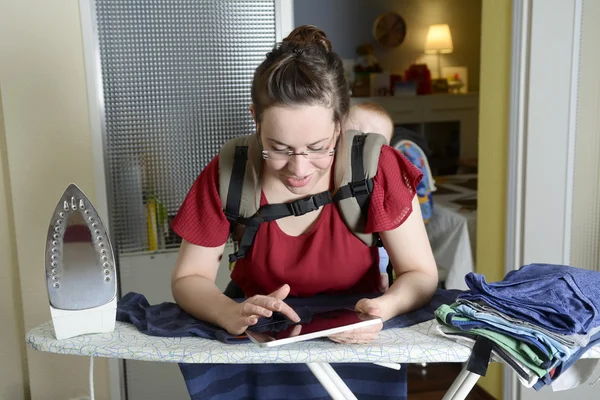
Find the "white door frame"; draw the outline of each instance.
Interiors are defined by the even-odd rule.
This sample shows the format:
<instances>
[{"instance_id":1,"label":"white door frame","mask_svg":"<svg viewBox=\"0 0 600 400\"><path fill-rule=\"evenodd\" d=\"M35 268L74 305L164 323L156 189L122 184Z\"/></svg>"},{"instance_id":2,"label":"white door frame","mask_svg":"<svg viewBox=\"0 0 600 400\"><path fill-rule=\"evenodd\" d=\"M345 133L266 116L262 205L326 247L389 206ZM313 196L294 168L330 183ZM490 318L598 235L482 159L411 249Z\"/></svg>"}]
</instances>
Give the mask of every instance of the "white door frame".
<instances>
[{"instance_id":1,"label":"white door frame","mask_svg":"<svg viewBox=\"0 0 600 400\"><path fill-rule=\"evenodd\" d=\"M505 265L506 273L530 262L544 262L568 265L570 256L574 152L577 110L580 40L581 36L582 0L567 1L559 0L513 0L512 50L509 116ZM504 368L503 385L503 400L523 399L528 396L522 391L517 378L510 368Z\"/></svg>"}]
</instances>

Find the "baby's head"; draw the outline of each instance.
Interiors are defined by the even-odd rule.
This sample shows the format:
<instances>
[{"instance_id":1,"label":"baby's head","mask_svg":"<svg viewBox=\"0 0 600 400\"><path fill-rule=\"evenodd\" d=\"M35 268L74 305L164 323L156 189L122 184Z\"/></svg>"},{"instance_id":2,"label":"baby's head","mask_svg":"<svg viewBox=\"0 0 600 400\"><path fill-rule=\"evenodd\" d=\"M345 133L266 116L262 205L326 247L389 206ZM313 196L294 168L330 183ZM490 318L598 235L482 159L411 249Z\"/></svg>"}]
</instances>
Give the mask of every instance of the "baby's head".
<instances>
[{"instance_id":1,"label":"baby's head","mask_svg":"<svg viewBox=\"0 0 600 400\"><path fill-rule=\"evenodd\" d=\"M375 103L366 102L357 104L351 107L345 122L344 130L356 130L365 133L377 133L383 135L386 139L387 144L390 144L394 129L393 120L387 111L382 107Z\"/></svg>"}]
</instances>

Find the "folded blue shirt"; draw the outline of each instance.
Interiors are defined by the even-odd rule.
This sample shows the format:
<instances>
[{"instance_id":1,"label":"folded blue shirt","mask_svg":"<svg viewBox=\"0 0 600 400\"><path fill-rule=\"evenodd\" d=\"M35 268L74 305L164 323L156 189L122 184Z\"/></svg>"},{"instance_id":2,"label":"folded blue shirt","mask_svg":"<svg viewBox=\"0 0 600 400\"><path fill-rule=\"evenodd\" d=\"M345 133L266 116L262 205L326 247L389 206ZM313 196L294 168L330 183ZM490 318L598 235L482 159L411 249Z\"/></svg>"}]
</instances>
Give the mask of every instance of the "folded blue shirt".
<instances>
[{"instance_id":1,"label":"folded blue shirt","mask_svg":"<svg viewBox=\"0 0 600 400\"><path fill-rule=\"evenodd\" d=\"M508 273L502 281L487 284L482 274L469 273L465 278L466 283L471 290L460 295L459 299L474 301L482 301L508 315L540 325L551 331L563 334L586 334L594 328L600 325L600 272L586 270L568 266L544 264L531 264Z\"/></svg>"}]
</instances>

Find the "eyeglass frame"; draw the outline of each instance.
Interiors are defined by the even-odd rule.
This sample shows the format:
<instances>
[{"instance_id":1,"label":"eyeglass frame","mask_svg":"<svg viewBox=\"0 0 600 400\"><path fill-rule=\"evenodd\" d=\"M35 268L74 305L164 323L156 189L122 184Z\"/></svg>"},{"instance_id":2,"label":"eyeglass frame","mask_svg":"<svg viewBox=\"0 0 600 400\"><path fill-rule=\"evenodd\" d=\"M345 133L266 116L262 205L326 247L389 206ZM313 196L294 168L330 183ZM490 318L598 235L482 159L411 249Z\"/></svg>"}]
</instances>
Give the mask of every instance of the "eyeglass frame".
<instances>
[{"instance_id":1,"label":"eyeglass frame","mask_svg":"<svg viewBox=\"0 0 600 400\"><path fill-rule=\"evenodd\" d=\"M287 155L287 161L293 156L301 155L305 158L309 160L316 160L325 158L328 156L332 158L335 154L337 146L332 147L334 148L328 150L324 149L320 150L306 150L302 152L295 152L291 150L261 150L262 159L267 160L269 159L273 161L283 161L286 159L277 159L269 158L269 154ZM319 155L319 157L314 158L310 158L310 155ZM332 138L332 140L335 136L335 131Z\"/></svg>"},{"instance_id":2,"label":"eyeglass frame","mask_svg":"<svg viewBox=\"0 0 600 400\"><path fill-rule=\"evenodd\" d=\"M334 156L336 148L335 148L327 150L326 149L320 150L306 150L302 152L295 152L291 150L263 150L261 153L263 159L265 160L269 159L275 161L282 161L286 158L277 159L273 158L269 158L269 154L286 155L288 160L293 156L301 155L310 160L314 160L326 158L327 156L331 157ZM317 157L310 158L315 155L319 156Z\"/></svg>"}]
</instances>

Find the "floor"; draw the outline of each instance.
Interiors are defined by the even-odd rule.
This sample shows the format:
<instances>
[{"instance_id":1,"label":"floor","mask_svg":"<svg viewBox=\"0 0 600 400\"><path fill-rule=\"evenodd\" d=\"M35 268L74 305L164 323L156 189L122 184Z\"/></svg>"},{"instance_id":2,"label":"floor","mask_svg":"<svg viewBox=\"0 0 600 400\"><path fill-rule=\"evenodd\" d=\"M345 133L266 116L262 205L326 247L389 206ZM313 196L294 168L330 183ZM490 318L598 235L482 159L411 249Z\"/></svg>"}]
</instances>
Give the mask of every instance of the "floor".
<instances>
[{"instance_id":1,"label":"floor","mask_svg":"<svg viewBox=\"0 0 600 400\"><path fill-rule=\"evenodd\" d=\"M408 369L408 400L441 400L448 389L462 368L461 364L443 363L432 363L422 367L416 364L409 364ZM493 400L495 399L477 385L467 398L467 400Z\"/></svg>"}]
</instances>

